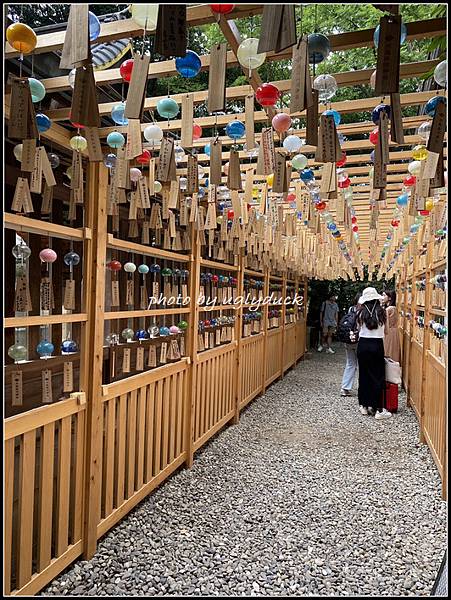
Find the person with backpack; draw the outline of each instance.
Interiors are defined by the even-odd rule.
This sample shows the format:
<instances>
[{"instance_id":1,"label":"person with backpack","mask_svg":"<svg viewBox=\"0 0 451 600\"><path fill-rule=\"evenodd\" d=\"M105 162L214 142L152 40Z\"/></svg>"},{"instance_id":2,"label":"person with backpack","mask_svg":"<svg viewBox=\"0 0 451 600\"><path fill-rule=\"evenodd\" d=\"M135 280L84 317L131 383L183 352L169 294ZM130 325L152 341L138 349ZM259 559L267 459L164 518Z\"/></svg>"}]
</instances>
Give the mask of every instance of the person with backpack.
<instances>
[{"instance_id":1,"label":"person with backpack","mask_svg":"<svg viewBox=\"0 0 451 600\"><path fill-rule=\"evenodd\" d=\"M327 347L326 352L333 354L335 353L332 347L332 337L338 325L338 320L339 308L337 304L335 295L332 292L327 299L327 300L322 303L320 314L320 344L318 347L318 352L322 352L324 346L327 342Z\"/></svg>"},{"instance_id":2,"label":"person with backpack","mask_svg":"<svg viewBox=\"0 0 451 600\"><path fill-rule=\"evenodd\" d=\"M357 336L356 332L357 324L356 324L359 306L358 302L361 296L360 291L356 296L353 304L349 309L347 313L340 321L337 332L338 340L344 343L346 355L346 364L343 375L341 389L341 396L344 397L352 396L352 390L357 369L357 357L356 353L357 345L357 341L351 342L350 333L354 332L356 338Z\"/></svg>"},{"instance_id":3,"label":"person with backpack","mask_svg":"<svg viewBox=\"0 0 451 600\"><path fill-rule=\"evenodd\" d=\"M374 414L377 420L386 419L392 417L391 413L384 408L385 390L385 372L384 337L386 318L386 313L380 302L384 297L379 295L376 289L372 287L364 288L364 290L359 300L360 307L357 318L358 336L357 355L359 371L359 381L358 392L359 410L362 415ZM350 332L351 341L356 341L356 334Z\"/></svg>"}]
</instances>

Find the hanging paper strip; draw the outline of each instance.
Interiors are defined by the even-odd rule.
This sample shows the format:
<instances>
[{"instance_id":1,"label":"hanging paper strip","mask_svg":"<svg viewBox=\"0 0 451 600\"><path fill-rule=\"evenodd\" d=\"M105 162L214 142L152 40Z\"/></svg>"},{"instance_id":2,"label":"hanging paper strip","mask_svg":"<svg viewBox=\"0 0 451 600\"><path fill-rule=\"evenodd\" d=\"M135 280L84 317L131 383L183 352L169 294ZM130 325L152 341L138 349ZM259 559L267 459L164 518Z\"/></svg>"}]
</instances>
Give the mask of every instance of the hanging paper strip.
<instances>
[{"instance_id":1,"label":"hanging paper strip","mask_svg":"<svg viewBox=\"0 0 451 600\"><path fill-rule=\"evenodd\" d=\"M207 108L209 113L211 113L225 110L225 98L226 88L225 83L227 56L227 43L222 43L212 47L210 51L209 85L208 90L208 99Z\"/></svg>"},{"instance_id":2,"label":"hanging paper strip","mask_svg":"<svg viewBox=\"0 0 451 600\"><path fill-rule=\"evenodd\" d=\"M134 62L131 79L128 91L124 116L128 119L141 119L143 110L145 97L146 93L148 73L150 61L150 55L140 55L138 52L134 57Z\"/></svg>"},{"instance_id":3,"label":"hanging paper strip","mask_svg":"<svg viewBox=\"0 0 451 600\"><path fill-rule=\"evenodd\" d=\"M383 16L380 21L380 29L377 56L375 91L376 95L381 95L395 93L399 93L400 55L401 19L400 15Z\"/></svg>"},{"instance_id":4,"label":"hanging paper strip","mask_svg":"<svg viewBox=\"0 0 451 600\"><path fill-rule=\"evenodd\" d=\"M154 51L166 58L179 57L185 57L187 46L187 16L185 4L172 4L170 5L160 4L158 10L158 17L154 45Z\"/></svg>"}]
</instances>

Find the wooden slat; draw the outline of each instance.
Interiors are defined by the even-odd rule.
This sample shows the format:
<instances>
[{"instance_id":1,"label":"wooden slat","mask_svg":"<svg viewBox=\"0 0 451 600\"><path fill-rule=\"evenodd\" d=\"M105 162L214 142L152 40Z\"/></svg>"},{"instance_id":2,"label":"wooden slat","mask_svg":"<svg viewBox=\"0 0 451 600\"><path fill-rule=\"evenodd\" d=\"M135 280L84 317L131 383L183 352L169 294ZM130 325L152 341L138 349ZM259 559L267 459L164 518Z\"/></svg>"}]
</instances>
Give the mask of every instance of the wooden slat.
<instances>
[{"instance_id":1,"label":"wooden slat","mask_svg":"<svg viewBox=\"0 0 451 600\"><path fill-rule=\"evenodd\" d=\"M153 474L153 456L154 442L155 420L155 382L148 385L147 395L146 418L146 464L145 483L149 482L152 478Z\"/></svg>"},{"instance_id":2,"label":"wooden slat","mask_svg":"<svg viewBox=\"0 0 451 600\"><path fill-rule=\"evenodd\" d=\"M117 471L115 476L117 481L117 488L115 505L117 509L123 504L125 496L125 458L126 452L127 422L127 394L123 393L119 398L117 426L117 440L116 444L117 450L116 455Z\"/></svg>"},{"instance_id":3,"label":"wooden slat","mask_svg":"<svg viewBox=\"0 0 451 600\"><path fill-rule=\"evenodd\" d=\"M22 587L31 580L32 571L33 513L35 486L35 467L36 431L29 431L23 435L20 447L19 488L18 496L19 500L18 517L18 529L19 533L18 544L17 573L17 581L18 587Z\"/></svg>"},{"instance_id":4,"label":"wooden slat","mask_svg":"<svg viewBox=\"0 0 451 600\"><path fill-rule=\"evenodd\" d=\"M40 445L40 476L38 514L39 543L38 550L38 571L42 571L50 564L51 560L53 501L54 456L55 452L55 424L52 422L45 425L42 429Z\"/></svg>"},{"instance_id":5,"label":"wooden slat","mask_svg":"<svg viewBox=\"0 0 451 600\"><path fill-rule=\"evenodd\" d=\"M172 376L164 379L162 383L163 387L162 412L162 433L161 456L161 468L164 469L169 463L168 457L169 443L169 426L170 420L171 398L171 380Z\"/></svg>"},{"instance_id":6,"label":"wooden slat","mask_svg":"<svg viewBox=\"0 0 451 600\"><path fill-rule=\"evenodd\" d=\"M136 414L137 394L137 390L135 389L128 394L127 419L127 459L126 482L126 497L130 498L133 494L135 490L135 475L136 453Z\"/></svg>"},{"instance_id":7,"label":"wooden slat","mask_svg":"<svg viewBox=\"0 0 451 600\"><path fill-rule=\"evenodd\" d=\"M84 490L85 448L85 418L86 412L77 413L75 430L76 442L76 449L74 475L75 482L74 493L75 497L74 510L74 515L73 538L72 543L74 544L80 540L82 536L82 530L84 511L84 499L83 494Z\"/></svg>"},{"instance_id":8,"label":"wooden slat","mask_svg":"<svg viewBox=\"0 0 451 600\"><path fill-rule=\"evenodd\" d=\"M104 506L105 516L108 516L112 512L113 506L114 472L115 433L116 421L116 402L114 398L104 405L106 411L105 434L105 449L103 462L105 475L104 480L104 486L105 504Z\"/></svg>"},{"instance_id":9,"label":"wooden slat","mask_svg":"<svg viewBox=\"0 0 451 600\"><path fill-rule=\"evenodd\" d=\"M5 595L9 595L11 588L11 567L12 559L13 503L14 475L14 464L15 454L14 449L15 439L10 439L5 441L4 450L4 496L3 500L4 504L4 591Z\"/></svg>"},{"instance_id":10,"label":"wooden slat","mask_svg":"<svg viewBox=\"0 0 451 600\"><path fill-rule=\"evenodd\" d=\"M163 393L163 380L156 381L155 415L155 434L154 457L154 476L158 475L162 469L161 466L161 451L162 429Z\"/></svg>"},{"instance_id":11,"label":"wooden slat","mask_svg":"<svg viewBox=\"0 0 451 600\"><path fill-rule=\"evenodd\" d=\"M60 556L67 550L68 546L69 512L70 476L71 435L71 417L65 417L60 421L58 436L58 469L56 529L56 555Z\"/></svg>"},{"instance_id":12,"label":"wooden slat","mask_svg":"<svg viewBox=\"0 0 451 600\"><path fill-rule=\"evenodd\" d=\"M138 417L137 421L138 433L137 467L136 480L136 489L139 490L142 486L144 482L144 463L145 441L145 424L146 414L147 392L147 386L142 386L138 392Z\"/></svg>"}]
</instances>

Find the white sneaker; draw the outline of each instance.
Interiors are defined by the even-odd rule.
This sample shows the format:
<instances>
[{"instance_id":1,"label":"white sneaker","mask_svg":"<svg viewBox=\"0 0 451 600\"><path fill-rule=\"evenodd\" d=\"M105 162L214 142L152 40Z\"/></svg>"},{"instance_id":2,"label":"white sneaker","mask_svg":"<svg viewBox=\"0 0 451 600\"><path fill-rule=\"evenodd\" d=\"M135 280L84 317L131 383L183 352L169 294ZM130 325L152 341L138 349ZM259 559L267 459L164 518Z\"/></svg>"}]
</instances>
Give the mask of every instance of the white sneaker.
<instances>
[{"instance_id":1,"label":"white sneaker","mask_svg":"<svg viewBox=\"0 0 451 600\"><path fill-rule=\"evenodd\" d=\"M384 408L381 412L376 412L375 419L380 420L390 418L392 417L392 413L391 413Z\"/></svg>"},{"instance_id":2,"label":"white sneaker","mask_svg":"<svg viewBox=\"0 0 451 600\"><path fill-rule=\"evenodd\" d=\"M323 348L321 345L319 345L317 350L319 351L317 352L322 352Z\"/></svg>"},{"instance_id":3,"label":"white sneaker","mask_svg":"<svg viewBox=\"0 0 451 600\"><path fill-rule=\"evenodd\" d=\"M330 354L335 354L335 351L331 348L329 348L325 351Z\"/></svg>"},{"instance_id":4,"label":"white sneaker","mask_svg":"<svg viewBox=\"0 0 451 600\"><path fill-rule=\"evenodd\" d=\"M362 415L368 415L368 411L367 407L360 405L359 406L359 410Z\"/></svg>"}]
</instances>

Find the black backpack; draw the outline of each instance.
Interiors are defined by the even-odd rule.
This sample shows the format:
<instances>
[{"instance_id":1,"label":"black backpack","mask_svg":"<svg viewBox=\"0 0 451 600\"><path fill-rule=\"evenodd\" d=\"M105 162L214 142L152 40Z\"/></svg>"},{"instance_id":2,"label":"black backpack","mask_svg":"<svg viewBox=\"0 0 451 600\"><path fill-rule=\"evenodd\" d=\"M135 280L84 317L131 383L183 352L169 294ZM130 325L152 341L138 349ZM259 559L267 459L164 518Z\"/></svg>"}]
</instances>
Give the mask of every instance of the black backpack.
<instances>
[{"instance_id":1,"label":"black backpack","mask_svg":"<svg viewBox=\"0 0 451 600\"><path fill-rule=\"evenodd\" d=\"M356 327L358 313L355 307L351 307L351 308L347 314L343 316L339 323L337 331L337 336L340 341L347 344L354 344L358 341L358 337L357 326ZM351 342L350 335L351 331L353 331L355 335L355 340Z\"/></svg>"}]
</instances>

